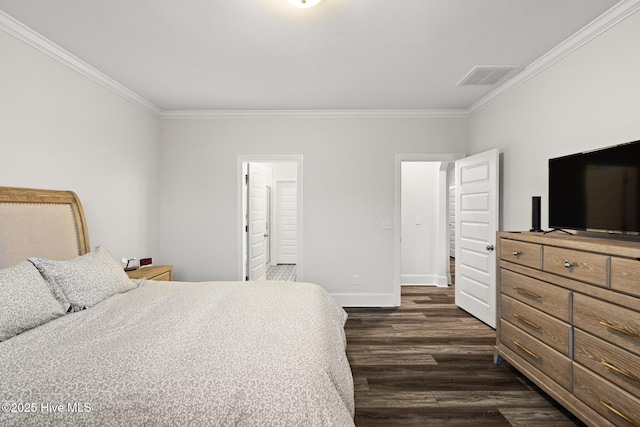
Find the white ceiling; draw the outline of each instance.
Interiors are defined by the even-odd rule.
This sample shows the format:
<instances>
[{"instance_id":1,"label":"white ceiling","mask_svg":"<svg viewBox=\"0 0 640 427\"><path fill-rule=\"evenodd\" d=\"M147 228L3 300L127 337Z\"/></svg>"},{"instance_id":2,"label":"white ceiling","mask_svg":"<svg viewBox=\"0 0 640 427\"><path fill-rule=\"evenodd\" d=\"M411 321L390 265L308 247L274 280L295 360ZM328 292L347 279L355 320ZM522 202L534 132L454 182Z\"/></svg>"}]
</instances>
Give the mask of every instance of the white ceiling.
<instances>
[{"instance_id":1,"label":"white ceiling","mask_svg":"<svg viewBox=\"0 0 640 427\"><path fill-rule=\"evenodd\" d=\"M496 85L456 86L475 66L528 66L614 6L619 0L325 0L312 9L296 9L285 0L0 0L0 9L19 21L163 110L346 110L467 109L494 89Z\"/></svg>"}]
</instances>

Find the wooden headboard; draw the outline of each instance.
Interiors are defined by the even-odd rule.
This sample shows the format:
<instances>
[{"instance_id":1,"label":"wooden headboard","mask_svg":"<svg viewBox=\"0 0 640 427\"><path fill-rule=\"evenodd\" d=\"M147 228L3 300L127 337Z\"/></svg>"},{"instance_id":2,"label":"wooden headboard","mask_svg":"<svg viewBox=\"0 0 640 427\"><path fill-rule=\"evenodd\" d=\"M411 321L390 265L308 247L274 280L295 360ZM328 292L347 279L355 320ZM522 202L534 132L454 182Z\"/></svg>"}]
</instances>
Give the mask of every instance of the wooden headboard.
<instances>
[{"instance_id":1,"label":"wooden headboard","mask_svg":"<svg viewBox=\"0 0 640 427\"><path fill-rule=\"evenodd\" d=\"M66 191L0 187L0 269L12 266L29 257L41 257L50 259L67 260L89 252L89 236L83 209L77 195L71 191Z\"/></svg>"}]
</instances>

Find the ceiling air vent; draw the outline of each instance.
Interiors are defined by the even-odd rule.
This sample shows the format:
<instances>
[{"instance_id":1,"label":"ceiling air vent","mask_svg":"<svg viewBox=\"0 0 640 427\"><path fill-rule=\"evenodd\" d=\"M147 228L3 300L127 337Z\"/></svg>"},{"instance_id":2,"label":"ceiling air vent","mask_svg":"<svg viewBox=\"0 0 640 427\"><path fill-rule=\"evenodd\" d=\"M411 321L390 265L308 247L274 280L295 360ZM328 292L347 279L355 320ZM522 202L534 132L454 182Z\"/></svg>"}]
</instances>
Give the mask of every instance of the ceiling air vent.
<instances>
[{"instance_id":1,"label":"ceiling air vent","mask_svg":"<svg viewBox=\"0 0 640 427\"><path fill-rule=\"evenodd\" d=\"M469 85L492 85L497 83L521 68L518 66L476 66L457 84L458 86Z\"/></svg>"}]
</instances>

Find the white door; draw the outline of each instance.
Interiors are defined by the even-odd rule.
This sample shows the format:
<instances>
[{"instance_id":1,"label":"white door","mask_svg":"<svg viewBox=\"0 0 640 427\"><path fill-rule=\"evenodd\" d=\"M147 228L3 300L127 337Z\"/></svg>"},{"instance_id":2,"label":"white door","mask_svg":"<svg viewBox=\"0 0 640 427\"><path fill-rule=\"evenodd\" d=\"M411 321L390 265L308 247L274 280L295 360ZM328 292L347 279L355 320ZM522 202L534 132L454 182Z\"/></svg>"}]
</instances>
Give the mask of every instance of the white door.
<instances>
[{"instance_id":1,"label":"white door","mask_svg":"<svg viewBox=\"0 0 640 427\"><path fill-rule=\"evenodd\" d=\"M493 328L496 328L496 254L494 250L498 225L499 187L498 171L499 161L499 151L495 149L456 161L456 205L455 222L456 238L455 247L456 251L455 264L455 301L457 305Z\"/></svg>"},{"instance_id":2,"label":"white door","mask_svg":"<svg viewBox=\"0 0 640 427\"><path fill-rule=\"evenodd\" d=\"M450 185L449 188L449 236L450 256L455 258L455 241L456 237L455 230L455 203L456 185Z\"/></svg>"},{"instance_id":3,"label":"white door","mask_svg":"<svg viewBox=\"0 0 640 427\"><path fill-rule=\"evenodd\" d=\"M297 264L297 182L282 181L284 182L278 182L278 213L277 217L278 223L278 264Z\"/></svg>"},{"instance_id":4,"label":"white door","mask_svg":"<svg viewBox=\"0 0 640 427\"><path fill-rule=\"evenodd\" d=\"M248 253L247 258L247 276L249 280L264 280L266 276L265 242L266 226L266 209L267 205L266 196L266 170L263 166L250 162L247 166L247 201L248 211L247 225L248 229L247 236L247 249Z\"/></svg>"}]
</instances>

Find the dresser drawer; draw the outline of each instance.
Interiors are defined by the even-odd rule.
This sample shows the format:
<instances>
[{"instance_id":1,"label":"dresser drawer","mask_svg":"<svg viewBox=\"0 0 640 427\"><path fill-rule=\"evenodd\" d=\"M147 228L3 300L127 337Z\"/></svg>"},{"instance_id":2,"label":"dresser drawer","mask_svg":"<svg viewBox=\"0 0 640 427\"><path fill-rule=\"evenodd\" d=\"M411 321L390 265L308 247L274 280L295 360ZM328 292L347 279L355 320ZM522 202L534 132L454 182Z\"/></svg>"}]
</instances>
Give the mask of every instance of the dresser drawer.
<instances>
[{"instance_id":1,"label":"dresser drawer","mask_svg":"<svg viewBox=\"0 0 640 427\"><path fill-rule=\"evenodd\" d=\"M517 273L503 269L501 271L501 291L502 293L566 322L570 322L569 313L569 309L570 291L566 289Z\"/></svg>"},{"instance_id":2,"label":"dresser drawer","mask_svg":"<svg viewBox=\"0 0 640 427\"><path fill-rule=\"evenodd\" d=\"M567 390L569 389L569 385L570 359L506 321L502 318L500 321L500 342L507 347L520 356L527 362L544 373Z\"/></svg>"},{"instance_id":3,"label":"dresser drawer","mask_svg":"<svg viewBox=\"0 0 640 427\"><path fill-rule=\"evenodd\" d=\"M640 400L611 383L594 374L577 364L574 364L573 371L573 392L575 396L591 407L614 424L620 426L640 425Z\"/></svg>"},{"instance_id":4,"label":"dresser drawer","mask_svg":"<svg viewBox=\"0 0 640 427\"><path fill-rule=\"evenodd\" d=\"M543 269L546 271L599 286L603 287L607 287L607 264L608 256L604 255L547 246L544 248L543 263Z\"/></svg>"},{"instance_id":5,"label":"dresser drawer","mask_svg":"<svg viewBox=\"0 0 640 427\"><path fill-rule=\"evenodd\" d=\"M627 293L636 296L640 296L640 260L611 257L611 289Z\"/></svg>"},{"instance_id":6,"label":"dresser drawer","mask_svg":"<svg viewBox=\"0 0 640 427\"><path fill-rule=\"evenodd\" d=\"M640 313L629 309L623 308L613 304L592 298L575 292L573 303L573 324L574 326L628 350L636 354L640 355Z\"/></svg>"},{"instance_id":7,"label":"dresser drawer","mask_svg":"<svg viewBox=\"0 0 640 427\"><path fill-rule=\"evenodd\" d=\"M629 392L635 396L640 398L640 363L637 355L633 354L593 336L576 328L574 338L574 360L600 375Z\"/></svg>"},{"instance_id":8,"label":"dresser drawer","mask_svg":"<svg viewBox=\"0 0 640 427\"><path fill-rule=\"evenodd\" d=\"M502 318L528 333L539 339L543 342L567 356L569 355L570 326L563 322L531 307L515 300L506 295L502 295Z\"/></svg>"},{"instance_id":9,"label":"dresser drawer","mask_svg":"<svg viewBox=\"0 0 640 427\"><path fill-rule=\"evenodd\" d=\"M500 258L503 260L539 269L542 268L542 245L517 241L506 239L501 239L500 250Z\"/></svg>"}]
</instances>

